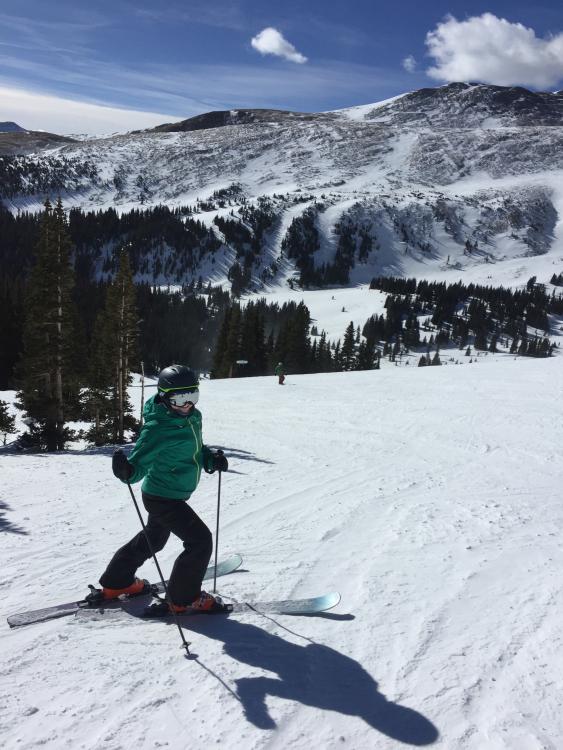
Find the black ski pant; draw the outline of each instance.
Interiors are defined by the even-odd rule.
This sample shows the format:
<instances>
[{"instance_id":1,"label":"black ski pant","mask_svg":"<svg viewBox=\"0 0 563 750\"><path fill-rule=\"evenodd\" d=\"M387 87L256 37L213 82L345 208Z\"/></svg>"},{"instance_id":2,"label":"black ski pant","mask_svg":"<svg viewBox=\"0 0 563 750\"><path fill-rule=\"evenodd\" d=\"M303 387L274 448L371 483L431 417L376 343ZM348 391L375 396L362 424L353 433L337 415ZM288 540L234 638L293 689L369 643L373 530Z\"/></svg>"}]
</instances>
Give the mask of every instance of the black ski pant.
<instances>
[{"instance_id":1,"label":"black ski pant","mask_svg":"<svg viewBox=\"0 0 563 750\"><path fill-rule=\"evenodd\" d=\"M192 603L200 594L202 581L212 553L212 534L205 524L185 501L164 498L142 492L143 505L148 512L146 531L155 553L163 549L171 533L178 537L184 543L184 550L175 561L168 585L169 597L174 604L185 605ZM115 553L106 570L99 580L103 587L115 589L125 588L134 582L136 570L152 555L143 530L142 531Z\"/></svg>"}]
</instances>

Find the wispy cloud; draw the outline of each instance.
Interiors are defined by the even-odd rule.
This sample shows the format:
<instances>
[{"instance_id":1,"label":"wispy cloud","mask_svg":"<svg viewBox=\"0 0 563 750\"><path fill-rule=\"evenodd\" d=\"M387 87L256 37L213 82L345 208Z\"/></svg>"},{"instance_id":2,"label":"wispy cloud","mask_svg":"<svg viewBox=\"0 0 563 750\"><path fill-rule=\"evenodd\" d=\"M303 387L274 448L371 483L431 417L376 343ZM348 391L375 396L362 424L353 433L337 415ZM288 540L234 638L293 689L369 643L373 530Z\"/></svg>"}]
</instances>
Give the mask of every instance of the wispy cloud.
<instances>
[{"instance_id":1,"label":"wispy cloud","mask_svg":"<svg viewBox=\"0 0 563 750\"><path fill-rule=\"evenodd\" d=\"M21 67L10 70L6 56L0 56L0 85L4 93L0 94L0 120L15 120L25 127L49 130L60 133L82 132L93 133L137 129L176 119L183 119L206 111L253 107L315 111L377 101L412 88L411 76L401 72L370 66L322 61L304 66L265 66L219 64L193 66L187 71L171 65L154 65L128 69L108 61L78 62L69 70L44 62L40 65L28 61L22 70L22 60L12 60ZM71 93L89 91L88 96Z\"/></svg>"},{"instance_id":2,"label":"wispy cloud","mask_svg":"<svg viewBox=\"0 0 563 750\"><path fill-rule=\"evenodd\" d=\"M93 30L108 26L111 21L96 11L88 14L76 11L68 14L64 19L50 21L41 18L27 17L6 13L0 13L0 42L4 45L27 48L36 52L45 51L49 52L87 50L85 43Z\"/></svg>"},{"instance_id":3,"label":"wispy cloud","mask_svg":"<svg viewBox=\"0 0 563 750\"><path fill-rule=\"evenodd\" d=\"M540 88L553 86L563 79L563 32L545 39L537 37L534 30L519 23L513 23L489 13L460 21L450 15L426 36L426 44L430 55L436 62L426 73L434 79L445 81L465 81L470 80L501 85L526 85Z\"/></svg>"},{"instance_id":4,"label":"wispy cloud","mask_svg":"<svg viewBox=\"0 0 563 750\"><path fill-rule=\"evenodd\" d=\"M356 26L346 25L341 18L338 23L333 22L324 17L319 17L311 13L299 17L299 27L301 35L309 35L315 40L321 39L330 40L331 44L355 48L362 47L368 44L373 44L373 36L363 29Z\"/></svg>"},{"instance_id":5,"label":"wispy cloud","mask_svg":"<svg viewBox=\"0 0 563 750\"><path fill-rule=\"evenodd\" d=\"M154 3L149 7L138 7L135 3L127 4L132 15L150 22L170 23L170 22L219 28L235 31L243 31L248 27L239 4L233 0L226 2L219 2L215 0L212 4L205 0L190 0L189 4L184 3L177 5L168 3L160 6Z\"/></svg>"},{"instance_id":6,"label":"wispy cloud","mask_svg":"<svg viewBox=\"0 0 563 750\"><path fill-rule=\"evenodd\" d=\"M271 55L283 58L294 63L302 64L307 62L307 57L297 51L295 47L276 29L268 26L251 39L251 46L263 55Z\"/></svg>"},{"instance_id":7,"label":"wispy cloud","mask_svg":"<svg viewBox=\"0 0 563 750\"><path fill-rule=\"evenodd\" d=\"M184 69L176 65L154 64L137 65L134 69L103 60L73 60L73 66L61 66L45 58L41 63L0 54L0 83L20 88L38 90L65 97L71 92L81 92L78 98L93 103L172 113L184 117L212 109L229 109L235 107L276 107L316 109L329 99L333 101L335 107L346 106L348 102L363 103L367 95L373 101L411 88L412 82L407 74L374 66L321 60L305 66L287 66L282 69L278 66L241 64L192 65Z\"/></svg>"},{"instance_id":8,"label":"wispy cloud","mask_svg":"<svg viewBox=\"0 0 563 750\"><path fill-rule=\"evenodd\" d=\"M416 68L417 68L417 64L416 60L413 55L409 55L403 59L402 64L403 68L408 72L411 73L415 72Z\"/></svg>"},{"instance_id":9,"label":"wispy cloud","mask_svg":"<svg viewBox=\"0 0 563 750\"><path fill-rule=\"evenodd\" d=\"M30 130L41 130L63 134L79 133L90 134L105 134L152 127L178 118L163 114L105 106L36 93L22 89L4 86L0 86L0 100L1 104L0 119L6 118L15 121L23 127Z\"/></svg>"}]
</instances>

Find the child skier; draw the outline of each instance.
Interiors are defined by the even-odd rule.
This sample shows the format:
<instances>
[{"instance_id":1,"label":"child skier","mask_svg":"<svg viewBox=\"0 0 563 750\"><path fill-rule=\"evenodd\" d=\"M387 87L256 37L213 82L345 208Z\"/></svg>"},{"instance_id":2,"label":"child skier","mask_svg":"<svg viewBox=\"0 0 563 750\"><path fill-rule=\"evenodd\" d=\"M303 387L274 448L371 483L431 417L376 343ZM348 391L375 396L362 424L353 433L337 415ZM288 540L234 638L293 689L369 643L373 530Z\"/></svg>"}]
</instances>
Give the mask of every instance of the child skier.
<instances>
[{"instance_id":1,"label":"child skier","mask_svg":"<svg viewBox=\"0 0 563 750\"><path fill-rule=\"evenodd\" d=\"M202 414L195 407L199 397L198 377L190 368L182 365L170 365L159 373L157 394L148 400L143 410L144 424L134 449L128 459L121 449L114 453L112 466L114 475L124 482L133 483L143 479L142 500L148 515L146 530L154 552L161 551L172 533L184 542L184 549L175 561L168 585L169 601L161 606L154 604L147 614L165 614L169 611L184 612L188 607L208 613L221 608L221 600L201 590L201 585L212 551L212 533L186 502L198 485L202 468L208 473L228 470L228 461L221 451L213 452L202 442ZM100 579L104 599L112 599L122 595L143 593L146 583L135 577L136 570L152 555L144 530L117 551Z\"/></svg>"}]
</instances>

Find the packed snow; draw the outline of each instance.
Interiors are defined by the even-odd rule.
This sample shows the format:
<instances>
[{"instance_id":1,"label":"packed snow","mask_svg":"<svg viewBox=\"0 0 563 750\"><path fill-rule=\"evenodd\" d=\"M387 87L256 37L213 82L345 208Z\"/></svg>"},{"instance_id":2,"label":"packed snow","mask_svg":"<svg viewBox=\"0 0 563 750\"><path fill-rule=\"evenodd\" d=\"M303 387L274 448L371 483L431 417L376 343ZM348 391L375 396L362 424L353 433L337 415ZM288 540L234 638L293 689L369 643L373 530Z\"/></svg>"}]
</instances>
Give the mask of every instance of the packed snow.
<instances>
[{"instance_id":1,"label":"packed snow","mask_svg":"<svg viewBox=\"0 0 563 750\"><path fill-rule=\"evenodd\" d=\"M12 613L79 598L98 578L115 549L138 531L139 522L127 490L111 473L111 448L91 450L76 448L61 454L3 453L0 517L2 582L2 648L0 666L0 735L7 750L199 748L351 748L359 750L428 746L450 750L558 750L563 740L561 651L563 611L561 589L563 508L561 504L563 424L557 412L563 396L563 358L536 360L507 357L456 367L385 367L378 371L290 376L282 388L274 377L202 382L200 399L206 443L224 449L231 466L222 483L219 557L238 551L244 556L243 570L218 580L219 593L232 600L302 597L339 590L341 605L321 616L245 615L190 618L184 626L194 659L185 659L175 625L135 618L123 611L98 616L90 612L10 631L4 619ZM218 477L205 475L192 499L195 510L215 530ZM172 538L159 559L168 573L181 544ZM140 573L155 581L154 563L148 561ZM138 409L140 388L130 389Z\"/></svg>"}]
</instances>

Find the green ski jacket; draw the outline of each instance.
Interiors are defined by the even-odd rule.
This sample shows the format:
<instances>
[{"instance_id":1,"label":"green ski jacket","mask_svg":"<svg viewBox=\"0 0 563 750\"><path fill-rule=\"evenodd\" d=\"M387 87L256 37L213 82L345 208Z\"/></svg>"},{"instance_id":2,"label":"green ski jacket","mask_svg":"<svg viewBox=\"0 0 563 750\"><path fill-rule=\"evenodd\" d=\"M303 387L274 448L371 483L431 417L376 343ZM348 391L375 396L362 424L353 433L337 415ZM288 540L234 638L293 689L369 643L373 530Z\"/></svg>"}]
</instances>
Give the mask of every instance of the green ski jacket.
<instances>
[{"instance_id":1,"label":"green ski jacket","mask_svg":"<svg viewBox=\"0 0 563 750\"><path fill-rule=\"evenodd\" d=\"M134 449L128 458L134 470L129 482L134 483L144 478L142 489L145 493L172 499L187 500L199 483L202 468L209 472L213 471L213 455L211 450L202 444L202 413L194 408L188 417L171 413L160 401L157 394L146 402L143 412L144 423Z\"/></svg>"}]
</instances>

